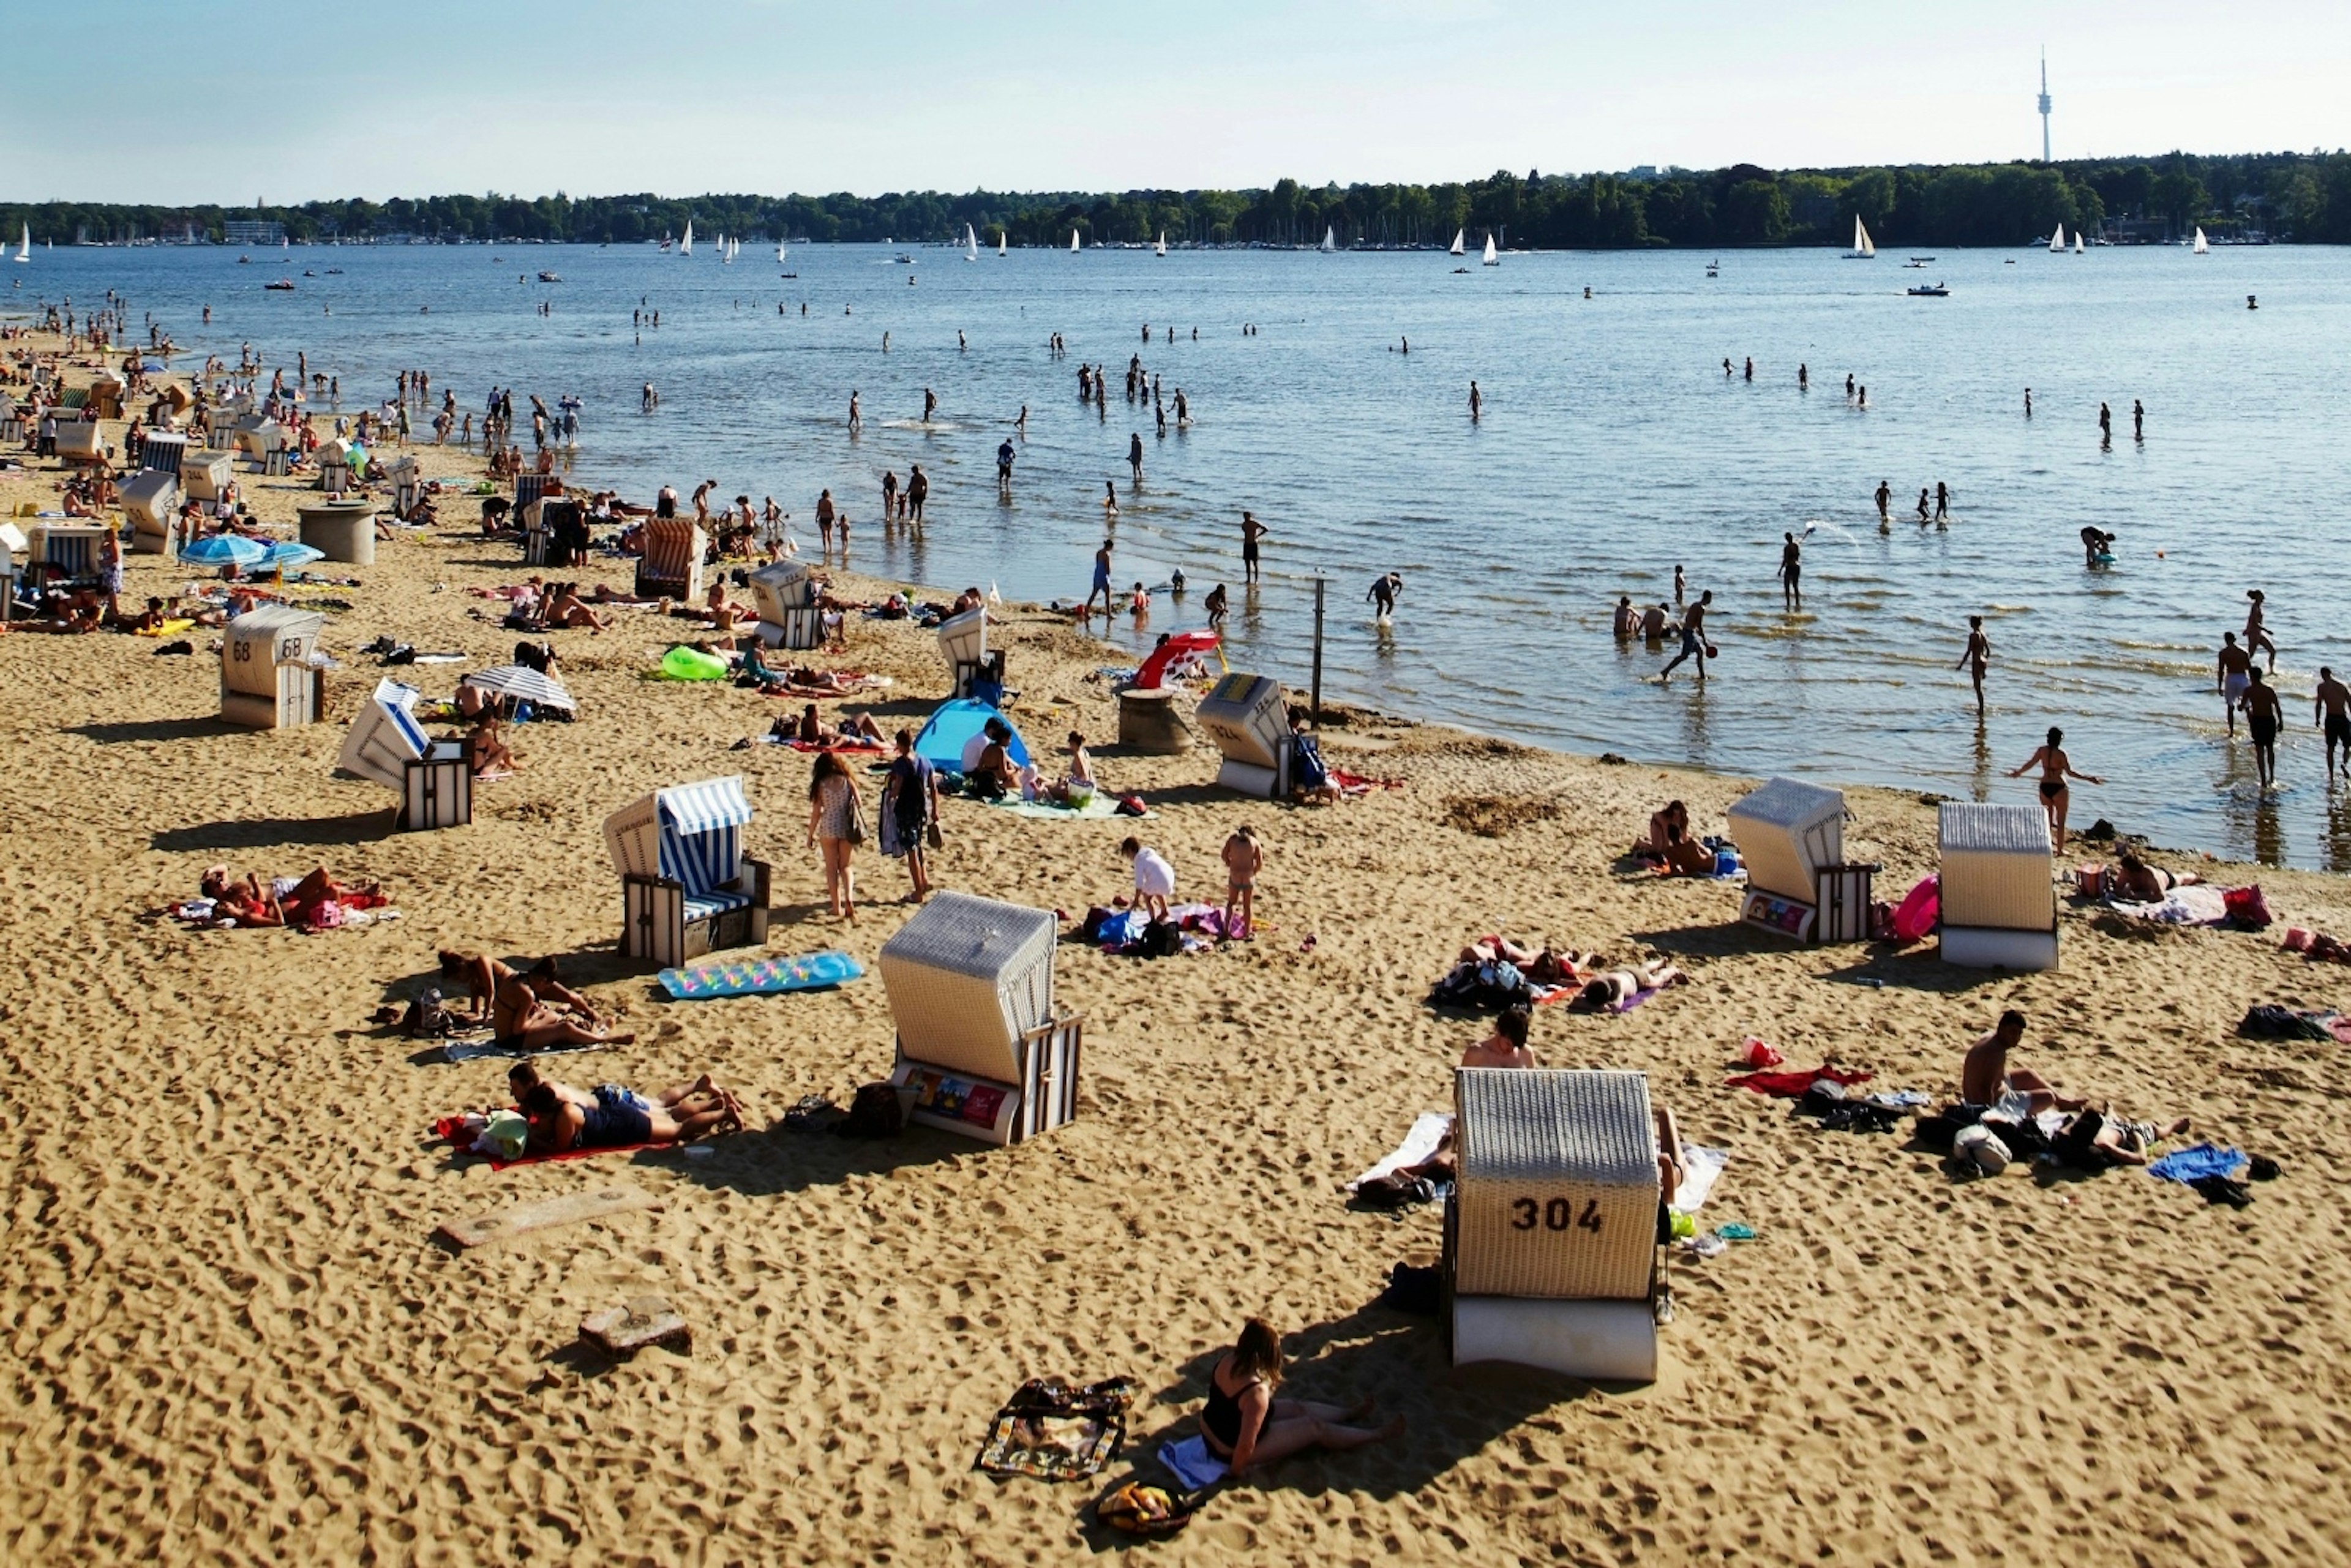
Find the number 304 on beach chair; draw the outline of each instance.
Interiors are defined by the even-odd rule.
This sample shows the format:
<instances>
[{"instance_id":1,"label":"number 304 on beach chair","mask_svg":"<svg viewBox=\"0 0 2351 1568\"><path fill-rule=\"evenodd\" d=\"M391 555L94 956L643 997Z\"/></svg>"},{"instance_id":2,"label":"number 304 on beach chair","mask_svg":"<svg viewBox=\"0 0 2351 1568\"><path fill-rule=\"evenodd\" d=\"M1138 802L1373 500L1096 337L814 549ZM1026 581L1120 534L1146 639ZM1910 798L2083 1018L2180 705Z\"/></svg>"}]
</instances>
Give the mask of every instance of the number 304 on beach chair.
<instances>
[{"instance_id":1,"label":"number 304 on beach chair","mask_svg":"<svg viewBox=\"0 0 2351 1568\"><path fill-rule=\"evenodd\" d=\"M604 838L623 885L624 922L620 948L623 956L671 968L714 951L766 944L769 916L769 867L742 853L743 831L753 815L739 775L671 787L643 797L605 820Z\"/></svg>"},{"instance_id":2,"label":"number 304 on beach chair","mask_svg":"<svg viewBox=\"0 0 2351 1568\"><path fill-rule=\"evenodd\" d=\"M1447 1213L1444 1243L1445 1311L1455 1364L1501 1360L1593 1380L1649 1382L1657 1364L1656 1320L1664 1289L1660 1260L1660 1127L1672 1124L1653 1113L1646 1073L1602 1071L1467 1069L1457 1071L1457 1184Z\"/></svg>"}]
</instances>

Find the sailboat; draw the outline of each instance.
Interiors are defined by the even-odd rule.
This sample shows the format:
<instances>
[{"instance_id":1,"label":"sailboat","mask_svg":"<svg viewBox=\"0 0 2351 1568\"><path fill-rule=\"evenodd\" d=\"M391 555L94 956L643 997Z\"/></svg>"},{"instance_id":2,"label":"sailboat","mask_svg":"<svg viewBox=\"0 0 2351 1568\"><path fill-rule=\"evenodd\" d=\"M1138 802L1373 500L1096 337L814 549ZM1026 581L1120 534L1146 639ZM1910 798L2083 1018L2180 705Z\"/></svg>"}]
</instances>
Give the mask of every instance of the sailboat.
<instances>
[{"instance_id":1,"label":"sailboat","mask_svg":"<svg viewBox=\"0 0 2351 1568\"><path fill-rule=\"evenodd\" d=\"M1465 245L1466 230L1458 229L1456 236L1449 249L1449 255L1456 256L1465 256Z\"/></svg>"},{"instance_id":2,"label":"sailboat","mask_svg":"<svg viewBox=\"0 0 2351 1568\"><path fill-rule=\"evenodd\" d=\"M777 260L778 264L783 264L787 258L787 248L785 244L779 241L777 251Z\"/></svg>"},{"instance_id":3,"label":"sailboat","mask_svg":"<svg viewBox=\"0 0 2351 1568\"><path fill-rule=\"evenodd\" d=\"M2061 221L2053 233L2048 247L2052 254L2062 254L2065 250L2064 231Z\"/></svg>"},{"instance_id":4,"label":"sailboat","mask_svg":"<svg viewBox=\"0 0 2351 1568\"><path fill-rule=\"evenodd\" d=\"M1008 231L1000 229L999 234L998 249L997 253L999 259L1005 257L1008 254Z\"/></svg>"},{"instance_id":5,"label":"sailboat","mask_svg":"<svg viewBox=\"0 0 2351 1568\"><path fill-rule=\"evenodd\" d=\"M1081 247L1078 230L1073 226L1070 249L1070 253L1074 255L1080 253Z\"/></svg>"},{"instance_id":6,"label":"sailboat","mask_svg":"<svg viewBox=\"0 0 2351 1568\"><path fill-rule=\"evenodd\" d=\"M2086 248L2084 232L2077 228L2074 237L2073 247L2073 253L2076 255L2086 255Z\"/></svg>"},{"instance_id":7,"label":"sailboat","mask_svg":"<svg viewBox=\"0 0 2351 1568\"><path fill-rule=\"evenodd\" d=\"M1155 250L1155 256L1163 258L1167 255L1167 246L1164 229L1160 232Z\"/></svg>"},{"instance_id":8,"label":"sailboat","mask_svg":"<svg viewBox=\"0 0 2351 1568\"><path fill-rule=\"evenodd\" d=\"M727 237L722 234L718 236L716 246L716 255L724 264L729 259Z\"/></svg>"},{"instance_id":9,"label":"sailboat","mask_svg":"<svg viewBox=\"0 0 2351 1568\"><path fill-rule=\"evenodd\" d=\"M2200 255L2209 254L2209 244L2203 230L2199 226L2195 229L2192 243L2192 254ZM27 259L24 254L20 253L18 260Z\"/></svg>"},{"instance_id":10,"label":"sailboat","mask_svg":"<svg viewBox=\"0 0 2351 1568\"><path fill-rule=\"evenodd\" d=\"M690 217L684 227L678 249L678 254L682 256L691 256L693 242L693 226Z\"/></svg>"},{"instance_id":11,"label":"sailboat","mask_svg":"<svg viewBox=\"0 0 2351 1568\"><path fill-rule=\"evenodd\" d=\"M1846 258L1853 259L1874 259L1876 255L1875 246L1860 216L1856 214L1853 248Z\"/></svg>"},{"instance_id":12,"label":"sailboat","mask_svg":"<svg viewBox=\"0 0 2351 1568\"><path fill-rule=\"evenodd\" d=\"M19 246L13 259L17 264L28 264L31 258L31 251L29 233L29 225L28 222L23 225ZM2199 248L2201 242L2200 229L2199 237Z\"/></svg>"},{"instance_id":13,"label":"sailboat","mask_svg":"<svg viewBox=\"0 0 2351 1568\"><path fill-rule=\"evenodd\" d=\"M1326 231L1319 249L1322 254L1331 254L1336 250L1334 230L1326 225Z\"/></svg>"},{"instance_id":14,"label":"sailboat","mask_svg":"<svg viewBox=\"0 0 2351 1568\"><path fill-rule=\"evenodd\" d=\"M975 262L979 259L975 233L971 225L967 224L966 233L965 259L968 262Z\"/></svg>"},{"instance_id":15,"label":"sailboat","mask_svg":"<svg viewBox=\"0 0 2351 1568\"><path fill-rule=\"evenodd\" d=\"M1493 235L1490 231L1486 239L1482 260L1482 265L1491 267L1499 266L1499 254Z\"/></svg>"}]
</instances>

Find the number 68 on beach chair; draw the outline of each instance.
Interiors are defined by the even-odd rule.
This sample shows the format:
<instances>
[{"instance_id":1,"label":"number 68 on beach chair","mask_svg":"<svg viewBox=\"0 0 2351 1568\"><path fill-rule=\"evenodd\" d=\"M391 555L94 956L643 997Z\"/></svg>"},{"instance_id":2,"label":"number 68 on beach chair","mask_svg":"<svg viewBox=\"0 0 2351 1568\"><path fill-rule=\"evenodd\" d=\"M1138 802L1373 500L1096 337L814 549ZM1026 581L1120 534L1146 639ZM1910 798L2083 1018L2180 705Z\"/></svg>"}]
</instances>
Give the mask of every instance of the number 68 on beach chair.
<instances>
[{"instance_id":1,"label":"number 68 on beach chair","mask_svg":"<svg viewBox=\"0 0 2351 1568\"><path fill-rule=\"evenodd\" d=\"M622 880L624 912L622 956L672 968L714 951L766 944L769 918L770 867L742 853L742 834L753 813L740 775L666 788L641 798L605 820L604 832L609 852Z\"/></svg>"},{"instance_id":2,"label":"number 68 on beach chair","mask_svg":"<svg viewBox=\"0 0 2351 1568\"><path fill-rule=\"evenodd\" d=\"M1446 1216L1443 1262L1445 1311L1455 1364L1500 1360L1595 1380L1647 1382L1656 1375L1656 1310L1665 1291L1659 1260L1661 1131L1672 1124L1653 1112L1646 1073L1578 1070L1463 1069L1457 1073L1457 1182Z\"/></svg>"}]
</instances>

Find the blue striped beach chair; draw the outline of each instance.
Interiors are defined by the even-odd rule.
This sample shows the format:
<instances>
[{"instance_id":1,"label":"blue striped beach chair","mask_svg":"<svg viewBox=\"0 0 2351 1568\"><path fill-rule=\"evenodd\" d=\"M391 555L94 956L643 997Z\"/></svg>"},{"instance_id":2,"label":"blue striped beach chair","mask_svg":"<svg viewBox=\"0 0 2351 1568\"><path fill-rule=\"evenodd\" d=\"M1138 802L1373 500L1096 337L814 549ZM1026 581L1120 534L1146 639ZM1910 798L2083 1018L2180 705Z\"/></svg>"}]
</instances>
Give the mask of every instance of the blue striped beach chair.
<instances>
[{"instance_id":1,"label":"blue striped beach chair","mask_svg":"<svg viewBox=\"0 0 2351 1568\"><path fill-rule=\"evenodd\" d=\"M623 883L624 923L621 945L622 956L672 968L713 951L766 944L769 915L770 868L743 852L743 831L753 816L740 775L666 788L641 798L607 819L604 831L608 850Z\"/></svg>"}]
</instances>

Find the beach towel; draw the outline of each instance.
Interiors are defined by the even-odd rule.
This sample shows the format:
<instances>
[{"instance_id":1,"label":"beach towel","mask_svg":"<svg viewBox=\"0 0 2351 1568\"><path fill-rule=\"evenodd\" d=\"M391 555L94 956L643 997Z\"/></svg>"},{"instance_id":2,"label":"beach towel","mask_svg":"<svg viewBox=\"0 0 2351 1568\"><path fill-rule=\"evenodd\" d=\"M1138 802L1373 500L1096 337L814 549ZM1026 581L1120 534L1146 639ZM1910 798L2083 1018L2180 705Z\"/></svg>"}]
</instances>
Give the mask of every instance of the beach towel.
<instances>
[{"instance_id":1,"label":"beach towel","mask_svg":"<svg viewBox=\"0 0 2351 1568\"><path fill-rule=\"evenodd\" d=\"M437 1118L431 1130L435 1139L454 1145L455 1155L481 1154L487 1158L494 1173L514 1166L578 1160L621 1153L632 1153L647 1148L677 1146L647 1143L584 1148L541 1154L527 1154L509 1159L477 1146L475 1141L479 1129L479 1118L455 1115Z\"/></svg>"},{"instance_id":2,"label":"beach towel","mask_svg":"<svg viewBox=\"0 0 2351 1568\"><path fill-rule=\"evenodd\" d=\"M674 1000L692 1000L832 988L862 977L863 969L850 955L836 951L820 951L795 956L715 962L660 971L655 979Z\"/></svg>"},{"instance_id":3,"label":"beach towel","mask_svg":"<svg viewBox=\"0 0 2351 1568\"><path fill-rule=\"evenodd\" d=\"M2115 901L2109 906L2125 916L2159 923L2189 926L2216 926L2228 923L2229 914L2223 889L2201 883L2174 887L2160 900L2143 903Z\"/></svg>"},{"instance_id":4,"label":"beach towel","mask_svg":"<svg viewBox=\"0 0 2351 1568\"><path fill-rule=\"evenodd\" d=\"M1792 1071L1761 1071L1735 1076L1725 1081L1725 1087L1743 1087L1759 1093L1780 1098L1801 1097L1814 1082L1823 1081L1846 1085L1865 1082L1872 1076L1868 1071L1838 1069L1825 1063L1814 1070Z\"/></svg>"},{"instance_id":5,"label":"beach towel","mask_svg":"<svg viewBox=\"0 0 2351 1568\"><path fill-rule=\"evenodd\" d=\"M2201 1179L2216 1176L2228 1179L2246 1158L2238 1149L2219 1147L2207 1141L2169 1154L2149 1163L2145 1168L2150 1177L2192 1186Z\"/></svg>"},{"instance_id":6,"label":"beach towel","mask_svg":"<svg viewBox=\"0 0 2351 1568\"><path fill-rule=\"evenodd\" d=\"M1661 988L1648 988L1634 991L1614 1005L1611 1010L1619 1015L1631 1011L1656 995Z\"/></svg>"},{"instance_id":7,"label":"beach towel","mask_svg":"<svg viewBox=\"0 0 2351 1568\"><path fill-rule=\"evenodd\" d=\"M1404 1167L1422 1163L1434 1154L1445 1134L1451 1129L1454 1118L1450 1113L1434 1111L1420 1113L1399 1145L1377 1163L1344 1185L1350 1193L1364 1183L1394 1174Z\"/></svg>"},{"instance_id":8,"label":"beach towel","mask_svg":"<svg viewBox=\"0 0 2351 1568\"><path fill-rule=\"evenodd\" d=\"M1683 1176L1673 1197L1672 1207L1687 1213L1694 1213L1700 1207L1728 1163L1727 1152L1708 1146L1686 1144L1683 1147Z\"/></svg>"},{"instance_id":9,"label":"beach towel","mask_svg":"<svg viewBox=\"0 0 2351 1568\"><path fill-rule=\"evenodd\" d=\"M887 748L879 741L839 742L822 745L792 739L784 742L790 749L809 755L820 754L848 755L852 754L882 755Z\"/></svg>"},{"instance_id":10,"label":"beach towel","mask_svg":"<svg viewBox=\"0 0 2351 1568\"><path fill-rule=\"evenodd\" d=\"M1158 1458L1186 1491L1197 1491L1219 1483L1228 1472L1228 1464L1209 1451L1203 1437L1196 1434L1190 1437L1163 1445L1158 1451Z\"/></svg>"},{"instance_id":11,"label":"beach towel","mask_svg":"<svg viewBox=\"0 0 2351 1568\"><path fill-rule=\"evenodd\" d=\"M1125 1416L1137 1388L1130 1379L1113 1378L1074 1388L1057 1379L1034 1379L1023 1384L994 1417L973 1467L997 1476L1024 1475L1050 1481L1084 1479L1097 1473L1120 1447L1124 1437Z\"/></svg>"},{"instance_id":12,"label":"beach towel","mask_svg":"<svg viewBox=\"0 0 2351 1568\"><path fill-rule=\"evenodd\" d=\"M1097 789L1083 806L1065 806L1043 800L1031 801L1008 798L988 802L989 808L1036 820L1066 821L1107 819L1117 815L1118 799L1106 791Z\"/></svg>"},{"instance_id":13,"label":"beach towel","mask_svg":"<svg viewBox=\"0 0 2351 1568\"><path fill-rule=\"evenodd\" d=\"M519 1059L555 1054L566 1054L608 1049L602 1042L584 1042L558 1044L536 1049L515 1044L494 1041L471 1042L451 1040L442 1045L444 1061L456 1063L485 1058Z\"/></svg>"}]
</instances>

